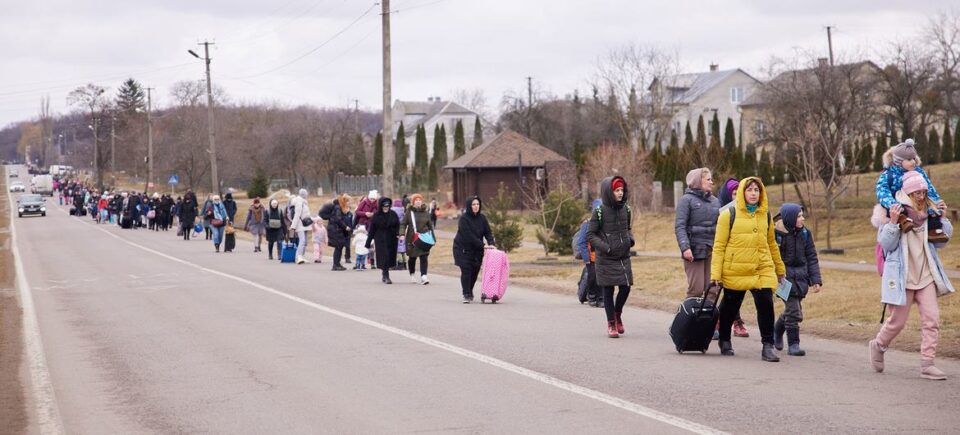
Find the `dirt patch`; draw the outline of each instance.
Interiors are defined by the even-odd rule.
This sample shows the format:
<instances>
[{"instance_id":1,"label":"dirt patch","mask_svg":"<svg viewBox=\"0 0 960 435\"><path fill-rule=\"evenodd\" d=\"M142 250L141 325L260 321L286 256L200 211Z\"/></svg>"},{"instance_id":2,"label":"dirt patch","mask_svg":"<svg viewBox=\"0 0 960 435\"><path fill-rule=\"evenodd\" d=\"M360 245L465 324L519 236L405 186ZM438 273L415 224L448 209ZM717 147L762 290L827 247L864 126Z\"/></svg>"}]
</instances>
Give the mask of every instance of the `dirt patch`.
<instances>
[{"instance_id":1,"label":"dirt patch","mask_svg":"<svg viewBox=\"0 0 960 435\"><path fill-rule=\"evenodd\" d=\"M4 180L0 181L1 188L0 193L0 421L2 423L1 433L25 433L28 423L28 416L26 410L26 399L20 371L23 354L22 329L22 313L15 288L15 276L13 259L10 243L9 203L7 197L6 178L4 173Z\"/></svg>"}]
</instances>

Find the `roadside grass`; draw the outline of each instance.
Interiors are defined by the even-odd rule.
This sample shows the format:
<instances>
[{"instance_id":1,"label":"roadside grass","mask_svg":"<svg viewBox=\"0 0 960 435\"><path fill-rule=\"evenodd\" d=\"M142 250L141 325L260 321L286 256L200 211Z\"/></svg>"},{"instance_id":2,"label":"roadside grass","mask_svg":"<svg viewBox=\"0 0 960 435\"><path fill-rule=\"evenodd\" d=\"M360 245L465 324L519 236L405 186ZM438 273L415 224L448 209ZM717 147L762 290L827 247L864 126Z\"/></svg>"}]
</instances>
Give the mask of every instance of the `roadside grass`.
<instances>
[{"instance_id":1,"label":"roadside grass","mask_svg":"<svg viewBox=\"0 0 960 435\"><path fill-rule=\"evenodd\" d=\"M22 314L15 282L14 262L11 247L12 239L9 231L11 227L6 174L0 168L0 187L0 240L0 420L4 427L3 432L14 433L25 433L28 426L29 419L26 409L25 389L20 377L23 353Z\"/></svg>"}]
</instances>

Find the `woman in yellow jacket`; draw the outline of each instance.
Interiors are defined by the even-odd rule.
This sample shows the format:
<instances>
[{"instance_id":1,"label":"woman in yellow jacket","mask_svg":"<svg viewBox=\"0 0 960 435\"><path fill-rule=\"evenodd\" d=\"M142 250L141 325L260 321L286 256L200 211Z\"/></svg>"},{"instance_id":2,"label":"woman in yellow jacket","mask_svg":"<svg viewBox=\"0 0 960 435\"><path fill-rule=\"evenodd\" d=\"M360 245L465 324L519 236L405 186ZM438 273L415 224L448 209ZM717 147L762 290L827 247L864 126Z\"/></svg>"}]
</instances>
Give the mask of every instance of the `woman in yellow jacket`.
<instances>
[{"instance_id":1,"label":"woman in yellow jacket","mask_svg":"<svg viewBox=\"0 0 960 435\"><path fill-rule=\"evenodd\" d=\"M762 339L762 351L761 356L764 361L777 362L779 358L774 347L774 313L773 290L784 277L785 270L775 238L774 227L769 213L767 196L762 181L756 177L747 177L739 183L735 207L721 212L718 219L713 250L713 261L711 267L711 281L721 285L724 289L722 301L720 305L719 338L721 353L730 356L734 355L731 342L731 326L740 308L747 289L752 293L757 310L757 317ZM731 225L731 212L734 220Z\"/></svg>"}]
</instances>

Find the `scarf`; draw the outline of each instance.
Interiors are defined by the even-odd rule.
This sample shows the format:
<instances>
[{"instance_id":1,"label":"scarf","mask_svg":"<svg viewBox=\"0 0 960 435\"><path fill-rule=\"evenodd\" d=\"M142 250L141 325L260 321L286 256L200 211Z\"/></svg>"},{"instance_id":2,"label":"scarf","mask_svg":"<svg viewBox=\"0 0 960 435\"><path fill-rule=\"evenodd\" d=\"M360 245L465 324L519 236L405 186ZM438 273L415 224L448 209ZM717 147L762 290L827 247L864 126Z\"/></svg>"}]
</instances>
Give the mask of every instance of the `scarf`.
<instances>
[{"instance_id":1,"label":"scarf","mask_svg":"<svg viewBox=\"0 0 960 435\"><path fill-rule=\"evenodd\" d=\"M758 207L758 204L748 204L747 203L746 208L749 213L755 213Z\"/></svg>"},{"instance_id":2,"label":"scarf","mask_svg":"<svg viewBox=\"0 0 960 435\"><path fill-rule=\"evenodd\" d=\"M915 229L924 225L927 219L928 215L925 211L921 211L909 206L905 206L904 211L908 217L913 221Z\"/></svg>"},{"instance_id":3,"label":"scarf","mask_svg":"<svg viewBox=\"0 0 960 435\"><path fill-rule=\"evenodd\" d=\"M262 215L263 207L259 205L257 205L250 208L253 212L254 221L258 223L263 221L262 220Z\"/></svg>"}]
</instances>

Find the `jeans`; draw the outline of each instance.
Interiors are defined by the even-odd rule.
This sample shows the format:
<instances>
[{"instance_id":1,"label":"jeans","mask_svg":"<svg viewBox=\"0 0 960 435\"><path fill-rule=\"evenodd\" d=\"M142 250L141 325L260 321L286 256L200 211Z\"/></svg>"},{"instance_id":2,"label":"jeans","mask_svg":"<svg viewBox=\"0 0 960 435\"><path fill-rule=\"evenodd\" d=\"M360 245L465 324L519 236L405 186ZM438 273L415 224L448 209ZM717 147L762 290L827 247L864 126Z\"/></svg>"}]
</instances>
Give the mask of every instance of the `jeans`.
<instances>
[{"instance_id":1,"label":"jeans","mask_svg":"<svg viewBox=\"0 0 960 435\"><path fill-rule=\"evenodd\" d=\"M774 314L773 293L772 289L751 289L757 311L757 320L761 335L761 341L765 344L774 344ZM731 327L739 312L746 291L729 290L725 288L719 308L720 313L719 326L720 341L731 341Z\"/></svg>"},{"instance_id":2,"label":"jeans","mask_svg":"<svg viewBox=\"0 0 960 435\"><path fill-rule=\"evenodd\" d=\"M357 254L356 257L355 268L359 269L363 268L364 270L366 267L366 260L367 255L363 255Z\"/></svg>"},{"instance_id":3,"label":"jeans","mask_svg":"<svg viewBox=\"0 0 960 435\"><path fill-rule=\"evenodd\" d=\"M212 234L213 242L215 246L219 247L222 242L223 235L224 231L224 227L217 227L211 226L210 229Z\"/></svg>"},{"instance_id":4,"label":"jeans","mask_svg":"<svg viewBox=\"0 0 960 435\"><path fill-rule=\"evenodd\" d=\"M307 230L302 227L296 231L298 237L297 248L297 256L301 257L305 256L305 252L308 241L306 234Z\"/></svg>"},{"instance_id":5,"label":"jeans","mask_svg":"<svg viewBox=\"0 0 960 435\"><path fill-rule=\"evenodd\" d=\"M608 322L615 321L615 313L621 313L631 290L630 286L621 285L614 300L614 286L606 286L602 287L605 314Z\"/></svg>"}]
</instances>

